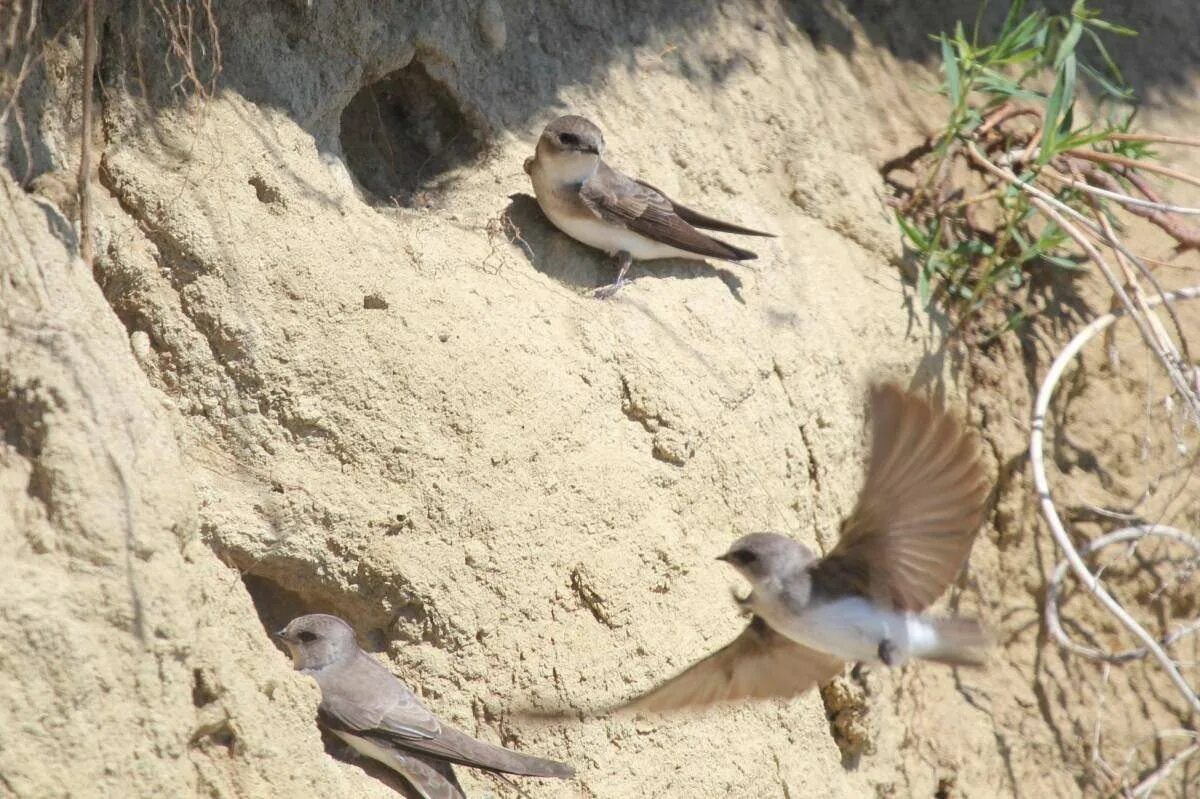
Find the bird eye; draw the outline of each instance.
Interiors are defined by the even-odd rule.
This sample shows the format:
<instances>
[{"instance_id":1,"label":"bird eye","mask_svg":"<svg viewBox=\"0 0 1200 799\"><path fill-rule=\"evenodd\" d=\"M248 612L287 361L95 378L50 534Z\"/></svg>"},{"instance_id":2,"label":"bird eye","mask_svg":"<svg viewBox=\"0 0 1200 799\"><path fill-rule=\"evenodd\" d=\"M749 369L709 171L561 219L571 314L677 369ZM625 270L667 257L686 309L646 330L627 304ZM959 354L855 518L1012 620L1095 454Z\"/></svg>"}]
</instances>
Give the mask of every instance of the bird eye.
<instances>
[{"instance_id":1,"label":"bird eye","mask_svg":"<svg viewBox=\"0 0 1200 799\"><path fill-rule=\"evenodd\" d=\"M578 147L580 143L580 139L576 134L568 133L563 133L559 135L559 140L564 146L573 147Z\"/></svg>"},{"instance_id":2,"label":"bird eye","mask_svg":"<svg viewBox=\"0 0 1200 799\"><path fill-rule=\"evenodd\" d=\"M744 565L748 565L758 560L757 554L750 550L742 549L735 552L733 556L736 561Z\"/></svg>"},{"instance_id":3,"label":"bird eye","mask_svg":"<svg viewBox=\"0 0 1200 799\"><path fill-rule=\"evenodd\" d=\"M314 633L307 631L303 631L298 633L298 637L300 641L305 643L314 641L318 638Z\"/></svg>"}]
</instances>

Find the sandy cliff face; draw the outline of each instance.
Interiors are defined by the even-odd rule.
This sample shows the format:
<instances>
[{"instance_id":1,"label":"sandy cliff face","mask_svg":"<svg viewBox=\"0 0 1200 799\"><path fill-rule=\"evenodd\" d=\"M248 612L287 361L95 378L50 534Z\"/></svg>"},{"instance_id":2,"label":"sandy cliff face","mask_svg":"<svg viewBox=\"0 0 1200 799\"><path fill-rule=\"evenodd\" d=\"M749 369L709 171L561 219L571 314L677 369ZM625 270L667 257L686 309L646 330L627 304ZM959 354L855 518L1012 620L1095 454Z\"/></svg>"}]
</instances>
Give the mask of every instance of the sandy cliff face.
<instances>
[{"instance_id":1,"label":"sandy cliff face","mask_svg":"<svg viewBox=\"0 0 1200 799\"><path fill-rule=\"evenodd\" d=\"M530 796L845 796L1009 793L1018 781L1037 794L1079 791L1060 732L1035 681L1037 569L985 530L952 603L1014 636L991 671L954 673L931 665L843 680L823 695L664 720L533 724L514 712L531 704L584 706L631 695L731 638L742 624L725 594L734 579L711 559L737 534L776 528L826 550L859 482L863 387L871 375L917 376L967 412L956 353L940 349L941 323L914 309L896 266L900 244L881 200L878 155L916 137L926 71L905 61L903 48L876 47L850 12L697 4L562 9L491 0L481 3L227 3L219 9L222 74L211 97L176 102L159 30L136 3L102 20L98 160L99 249L94 275L77 260L68 195L53 190L75 166L77 40L50 52L28 115L35 148L9 154L0 250L0 501L4 571L0 618L0 792L15 795L392 796L392 788L359 766L330 756L313 721L318 692L270 641L267 632L302 611L337 612L439 715L480 737L576 764L578 783L520 783ZM554 232L538 213L521 165L547 119L570 110L603 126L612 163L717 216L776 232L750 268L672 262L643 268L613 302L593 301L584 291L612 279L609 261ZM1021 449L1017 431L992 448L996 475ZM462 769L469 795L511 789ZM1000 589L1013 574L1031 575L1011 598Z\"/></svg>"}]
</instances>

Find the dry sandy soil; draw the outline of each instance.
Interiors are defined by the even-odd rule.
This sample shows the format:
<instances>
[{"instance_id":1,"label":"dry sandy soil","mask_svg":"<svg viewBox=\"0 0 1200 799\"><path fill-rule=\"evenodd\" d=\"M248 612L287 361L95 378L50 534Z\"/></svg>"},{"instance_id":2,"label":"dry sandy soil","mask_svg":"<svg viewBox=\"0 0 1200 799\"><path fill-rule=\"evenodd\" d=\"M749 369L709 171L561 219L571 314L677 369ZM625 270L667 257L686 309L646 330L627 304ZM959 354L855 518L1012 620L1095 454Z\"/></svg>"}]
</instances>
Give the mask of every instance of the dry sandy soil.
<instances>
[{"instance_id":1,"label":"dry sandy soil","mask_svg":"<svg viewBox=\"0 0 1200 799\"><path fill-rule=\"evenodd\" d=\"M49 38L4 132L0 200L0 796L394 797L394 787L323 739L313 719L319 694L267 634L302 611L335 612L442 717L480 737L575 764L576 783L520 782L534 797L1058 796L1103 794L1099 758L1136 779L1187 742L1148 735L1194 723L1159 671L1144 662L1104 669L1056 648L1040 621L1047 575L1059 557L1034 511L1025 456L1031 395L1054 350L1109 300L1088 276L1045 290L1046 317L1019 335L966 347L916 303L877 169L943 119L927 34L974 15L974 3L576 3L570 9L522 0L230 2L218 6L221 75L201 97L167 44L155 1L115 3L100 18L94 178L98 243L94 271L80 262L73 174L78 167L80 18L72 2L44 6L39 27ZM713 557L742 532L775 528L825 551L860 481L865 383L880 375L930 389L983 430L996 492L969 567L942 607L983 617L999 640L991 666L979 672L920 664L844 678L802 698L665 719L533 722L520 708L593 705L632 695L731 638L742 624L726 594L737 582ZM605 129L610 162L713 214L777 233L750 268L677 262L635 268L633 284L605 303L586 295L613 275L608 259L566 239L540 217L521 166L545 122L563 112L585 113ZM1086 506L1133 504L1173 442L1147 433L1145 356L1123 331L1124 373L1109 370L1096 347L1057 412L1073 436L1053 435L1054 474L1084 535L1112 527ZM1109 3L1108 15L1145 31L1118 52L1146 103L1142 123L1161 132L1194 133L1200 116L1200 24L1189 0L1140 4ZM1067 607L1080 633L1122 645L1115 625L1078 596ZM203 17L196 17L195 77L207 84L214 52ZM468 795L517 795L510 786L460 768ZM1198 791L1196 762L1161 786L1168 796ZM1172 593L1176 618L1196 615L1195 579ZM1185 489L1167 521L1195 530L1198 514ZM1168 282L1190 282L1193 253L1176 259ZM1170 152L1168 161L1200 170L1195 154Z\"/></svg>"}]
</instances>

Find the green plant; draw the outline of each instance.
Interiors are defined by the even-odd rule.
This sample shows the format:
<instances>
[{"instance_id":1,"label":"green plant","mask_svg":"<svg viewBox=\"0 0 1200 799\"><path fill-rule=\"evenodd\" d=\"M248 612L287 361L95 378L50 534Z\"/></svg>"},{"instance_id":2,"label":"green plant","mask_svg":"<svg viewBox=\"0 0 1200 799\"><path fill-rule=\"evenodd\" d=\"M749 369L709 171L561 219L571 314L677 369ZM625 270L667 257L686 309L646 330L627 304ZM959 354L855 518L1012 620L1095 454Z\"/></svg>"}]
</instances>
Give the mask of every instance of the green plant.
<instances>
[{"instance_id":1,"label":"green plant","mask_svg":"<svg viewBox=\"0 0 1200 799\"><path fill-rule=\"evenodd\" d=\"M1022 296L1032 277L1048 269L1080 270L1090 258L1054 215L1065 213L1096 232L1115 219L1119 208L1149 218L1183 247L1200 246L1200 233L1183 224L1140 172L1173 173L1157 164L1148 143L1170 138L1130 133L1135 114L1134 97L1104 42L1106 35L1133 36L1133 30L1105 21L1085 0L1076 0L1068 14L1026 11L1023 0L1014 0L994 40L982 42L978 18L969 38L960 21L951 35L938 35L944 77L939 90L951 105L945 128L914 149L884 166L884 176L897 192L894 200L899 226L918 263L916 284L923 305L938 297L961 323L987 306L1000 306L1005 320L983 335L987 339L1021 324L1032 312ZM1088 86L1095 100L1090 120L1079 121L1079 87ZM1119 256L1122 267L1141 269L1143 265ZM906 184L896 173L910 171L915 178Z\"/></svg>"}]
</instances>

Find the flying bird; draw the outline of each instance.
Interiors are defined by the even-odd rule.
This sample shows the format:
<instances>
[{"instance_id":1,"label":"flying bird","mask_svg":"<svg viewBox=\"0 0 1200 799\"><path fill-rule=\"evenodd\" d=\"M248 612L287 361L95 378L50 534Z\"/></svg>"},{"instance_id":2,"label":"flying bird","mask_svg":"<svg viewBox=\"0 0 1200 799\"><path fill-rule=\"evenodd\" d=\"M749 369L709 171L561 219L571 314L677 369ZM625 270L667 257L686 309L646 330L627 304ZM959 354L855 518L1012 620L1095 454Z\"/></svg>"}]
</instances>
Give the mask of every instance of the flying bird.
<instances>
[{"instance_id":1,"label":"flying bird","mask_svg":"<svg viewBox=\"0 0 1200 799\"><path fill-rule=\"evenodd\" d=\"M314 678L322 691L318 717L325 727L360 753L380 762L401 774L423 799L464 799L449 764L456 764L498 772L536 777L573 778L574 770L567 764L527 755L474 739L437 719L396 676L358 647L353 628L335 615L313 614L296 618L275 634L287 647L297 670Z\"/></svg>"},{"instance_id":2,"label":"flying bird","mask_svg":"<svg viewBox=\"0 0 1200 799\"><path fill-rule=\"evenodd\" d=\"M619 709L661 712L737 700L795 696L838 675L847 660L898 666L913 658L955 665L982 665L988 637L977 619L938 618L922 612L943 593L965 562L982 519L988 488L976 438L951 416L896 385L886 383L871 390L872 446L865 481L853 511L842 523L839 541L828 555L819 557L794 539L771 533L756 533L740 538L718 559L732 565L753 587L748 596L734 599L753 617L743 632L729 644Z\"/></svg>"},{"instance_id":3,"label":"flying bird","mask_svg":"<svg viewBox=\"0 0 1200 799\"><path fill-rule=\"evenodd\" d=\"M669 258L712 258L735 262L757 258L756 254L709 236L697 228L736 234L773 237L773 235L714 219L671 200L655 187L610 168L602 159L605 144L601 130L592 122L582 116L568 115L557 118L546 126L536 146L535 155L525 159L524 170L529 173L540 208L557 228L578 241L618 257L619 271L615 282L596 291L597 296L610 296L621 286L633 260Z\"/></svg>"}]
</instances>

